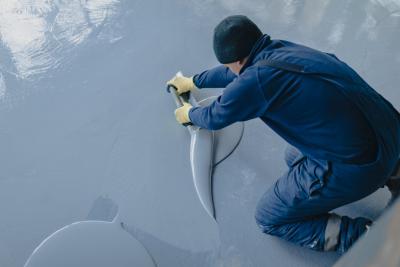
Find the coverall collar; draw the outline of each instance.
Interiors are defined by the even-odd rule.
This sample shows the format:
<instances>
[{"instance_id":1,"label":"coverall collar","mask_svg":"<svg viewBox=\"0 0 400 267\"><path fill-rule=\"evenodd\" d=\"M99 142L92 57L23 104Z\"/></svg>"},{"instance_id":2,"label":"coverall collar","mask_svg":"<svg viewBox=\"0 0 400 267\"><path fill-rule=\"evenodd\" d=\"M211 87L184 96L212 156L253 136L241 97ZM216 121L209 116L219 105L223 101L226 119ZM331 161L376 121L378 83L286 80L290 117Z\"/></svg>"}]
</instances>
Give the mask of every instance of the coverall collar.
<instances>
[{"instance_id":1,"label":"coverall collar","mask_svg":"<svg viewBox=\"0 0 400 267\"><path fill-rule=\"evenodd\" d=\"M247 60L247 61L240 71L239 74L239 75L248 67L252 65L255 58L258 53L271 43L271 39L269 35L268 34L264 34L255 44L252 49Z\"/></svg>"}]
</instances>

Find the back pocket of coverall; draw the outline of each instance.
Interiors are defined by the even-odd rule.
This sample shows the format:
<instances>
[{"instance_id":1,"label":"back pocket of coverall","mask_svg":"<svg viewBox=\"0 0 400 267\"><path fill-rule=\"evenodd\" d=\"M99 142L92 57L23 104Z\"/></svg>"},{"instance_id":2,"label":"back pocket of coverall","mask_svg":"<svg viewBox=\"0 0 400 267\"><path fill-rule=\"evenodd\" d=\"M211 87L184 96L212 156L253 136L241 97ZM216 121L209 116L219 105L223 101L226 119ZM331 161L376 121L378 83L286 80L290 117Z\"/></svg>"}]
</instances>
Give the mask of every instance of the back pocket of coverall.
<instances>
[{"instance_id":1,"label":"back pocket of coverall","mask_svg":"<svg viewBox=\"0 0 400 267\"><path fill-rule=\"evenodd\" d=\"M317 196L325 184L329 169L329 165L327 161L317 161L309 158L305 158L301 163L300 161L297 172L297 182L300 188L297 196L300 198L305 199L312 197Z\"/></svg>"}]
</instances>

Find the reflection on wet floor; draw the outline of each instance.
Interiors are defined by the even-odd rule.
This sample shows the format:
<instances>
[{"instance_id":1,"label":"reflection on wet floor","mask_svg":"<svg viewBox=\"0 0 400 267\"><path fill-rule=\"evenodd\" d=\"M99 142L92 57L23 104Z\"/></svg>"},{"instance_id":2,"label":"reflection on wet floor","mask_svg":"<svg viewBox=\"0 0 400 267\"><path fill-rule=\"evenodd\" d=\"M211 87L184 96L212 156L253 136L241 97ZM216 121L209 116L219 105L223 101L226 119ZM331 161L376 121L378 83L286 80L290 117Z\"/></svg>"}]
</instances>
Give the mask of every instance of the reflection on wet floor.
<instances>
[{"instance_id":1,"label":"reflection on wet floor","mask_svg":"<svg viewBox=\"0 0 400 267\"><path fill-rule=\"evenodd\" d=\"M8 71L23 79L29 78L34 75L38 75L43 74L47 71L56 68L65 61L71 51L77 46L83 43L96 28L104 25L117 12L119 4L119 0L94 0L82 1L78 0L64 1L37 1L1 0L0 19L0 30L1 40L3 44L7 49L14 66L2 66L2 70Z\"/></svg>"}]
</instances>

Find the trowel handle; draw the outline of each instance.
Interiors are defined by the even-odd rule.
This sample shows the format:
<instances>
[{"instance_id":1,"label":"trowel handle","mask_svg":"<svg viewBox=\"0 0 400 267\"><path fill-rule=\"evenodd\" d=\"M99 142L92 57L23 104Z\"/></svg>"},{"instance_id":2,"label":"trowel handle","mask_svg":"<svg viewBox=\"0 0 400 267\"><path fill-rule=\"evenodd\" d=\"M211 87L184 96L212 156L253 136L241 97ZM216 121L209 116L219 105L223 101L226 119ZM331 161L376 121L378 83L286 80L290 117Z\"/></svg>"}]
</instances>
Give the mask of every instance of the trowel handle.
<instances>
[{"instance_id":1,"label":"trowel handle","mask_svg":"<svg viewBox=\"0 0 400 267\"><path fill-rule=\"evenodd\" d=\"M177 90L174 86L170 85L168 85L167 91L170 92L174 100L177 107L178 108L183 106L183 102L181 98L179 96L177 92Z\"/></svg>"},{"instance_id":2,"label":"trowel handle","mask_svg":"<svg viewBox=\"0 0 400 267\"><path fill-rule=\"evenodd\" d=\"M167 90L169 92L170 92L174 100L177 107L178 108L183 106L183 97L179 96L175 87L171 85L168 85ZM187 123L181 124L186 127L187 126L194 125L190 122ZM185 93L185 100L188 101L189 95Z\"/></svg>"}]
</instances>

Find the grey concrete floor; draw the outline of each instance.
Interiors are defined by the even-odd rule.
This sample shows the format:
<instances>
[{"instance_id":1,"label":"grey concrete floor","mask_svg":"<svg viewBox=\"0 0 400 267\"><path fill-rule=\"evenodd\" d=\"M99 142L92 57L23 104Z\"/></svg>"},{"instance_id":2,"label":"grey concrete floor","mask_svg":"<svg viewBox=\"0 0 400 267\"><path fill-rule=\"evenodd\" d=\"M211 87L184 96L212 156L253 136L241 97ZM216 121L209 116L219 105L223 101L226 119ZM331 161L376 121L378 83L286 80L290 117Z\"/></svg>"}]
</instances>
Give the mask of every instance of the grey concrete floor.
<instances>
[{"instance_id":1,"label":"grey concrete floor","mask_svg":"<svg viewBox=\"0 0 400 267\"><path fill-rule=\"evenodd\" d=\"M155 1L101 0L42 1L0 0L0 213L0 267L22 266L37 245L57 229L74 222L98 217L99 205L107 198L117 205L122 220L131 233L148 248L160 266L331 266L337 259L337 254L313 252L262 234L257 228L253 218L255 206L260 196L286 169L282 158L285 142L258 120L246 122L244 136L237 150L214 170L214 193L217 224L209 218L198 201L192 182L189 159L189 134L174 121L174 104L165 90L165 83L178 69L189 76L217 64L211 45L213 27L224 17L231 14L246 14L273 38L293 41L335 54L353 67L379 92L400 109L400 2L396 0L335 1L289 0L254 0L244 1L222 0ZM360 202L341 208L339 212L355 216L360 215L377 218L388 200L388 192L383 189ZM198 96L218 94L221 90L204 90ZM110 218L100 212L105 220Z\"/></svg>"}]
</instances>

